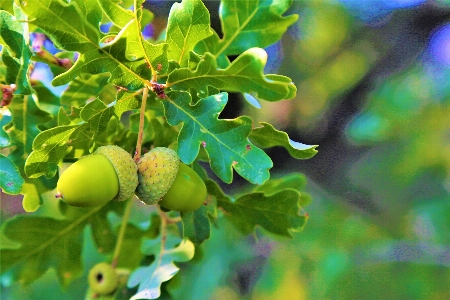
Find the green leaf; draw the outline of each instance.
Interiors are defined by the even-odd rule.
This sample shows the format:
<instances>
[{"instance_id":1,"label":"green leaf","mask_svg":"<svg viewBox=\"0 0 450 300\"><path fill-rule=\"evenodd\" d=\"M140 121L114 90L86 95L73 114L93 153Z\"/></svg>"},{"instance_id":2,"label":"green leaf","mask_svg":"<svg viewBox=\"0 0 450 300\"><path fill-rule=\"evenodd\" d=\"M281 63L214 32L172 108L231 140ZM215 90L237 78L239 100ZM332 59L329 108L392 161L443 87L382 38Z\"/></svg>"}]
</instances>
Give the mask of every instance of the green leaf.
<instances>
[{"instance_id":1,"label":"green leaf","mask_svg":"<svg viewBox=\"0 0 450 300\"><path fill-rule=\"evenodd\" d=\"M89 125L89 131L96 133L105 131L109 121L114 113L114 107L107 107L102 101L97 98L97 99L89 103L82 109L80 113L80 117Z\"/></svg>"},{"instance_id":2,"label":"green leaf","mask_svg":"<svg viewBox=\"0 0 450 300\"><path fill-rule=\"evenodd\" d=\"M304 192L305 186L306 188L307 179L305 175L301 173L291 173L289 174L283 175L279 178L272 178L267 181L262 185L255 187L254 192L264 192L266 195L275 193L281 191L285 189L294 189L300 192L301 196L299 203L300 206L303 207L307 205L311 202L311 197L308 193Z\"/></svg>"},{"instance_id":3,"label":"green leaf","mask_svg":"<svg viewBox=\"0 0 450 300\"><path fill-rule=\"evenodd\" d=\"M248 93L259 99L270 101L276 101L293 98L296 93L296 88L289 78L279 75L264 75L263 72L267 59L267 54L263 49L257 48L252 48L243 53L237 58L225 69L218 69L215 57L209 53L205 53L202 60L194 71L188 68L178 68L168 75L167 86L177 90L188 90L192 88L196 90L200 98L202 98L209 95L208 88L213 87L220 90L235 92Z\"/></svg>"},{"instance_id":4,"label":"green leaf","mask_svg":"<svg viewBox=\"0 0 450 300\"><path fill-rule=\"evenodd\" d=\"M82 74L69 83L68 88L61 94L61 98L60 100L61 104L71 106L80 107L85 105L86 101L96 97L107 83L109 76L110 75L104 74L91 75L87 74Z\"/></svg>"},{"instance_id":5,"label":"green leaf","mask_svg":"<svg viewBox=\"0 0 450 300\"><path fill-rule=\"evenodd\" d=\"M151 77L151 73L147 63L144 59L128 59L126 50L128 45L126 36L128 27L125 27L113 42L102 48L96 47L89 51L83 52L70 70L54 78L51 84L58 85L66 84L78 76L83 73L96 74L110 72L111 76L108 82L126 89L130 91L134 91L143 87L145 82Z\"/></svg>"},{"instance_id":6,"label":"green leaf","mask_svg":"<svg viewBox=\"0 0 450 300\"><path fill-rule=\"evenodd\" d=\"M37 103L40 109L46 112L52 116L57 116L58 112L61 107L60 102L60 98L53 94L43 83L38 81L33 84L33 89L37 96ZM58 122L57 118L53 117L52 119L44 124L39 124L39 129L44 130L57 126Z\"/></svg>"},{"instance_id":7,"label":"green leaf","mask_svg":"<svg viewBox=\"0 0 450 300\"><path fill-rule=\"evenodd\" d=\"M145 232L133 225L128 224L126 229L124 238L123 242L118 260L119 264L118 266L122 268L136 269L140 264L144 256L140 250L141 239L145 236L145 237L149 238L151 234L149 232Z\"/></svg>"},{"instance_id":8,"label":"green leaf","mask_svg":"<svg viewBox=\"0 0 450 300\"><path fill-rule=\"evenodd\" d=\"M55 267L59 281L66 286L73 278L82 274L83 269L81 261L82 239L81 235L83 227L78 224L66 221L48 218L32 217L25 215L19 215L7 220L2 227L3 234L8 238L21 244L20 248L16 249L0 248L0 260L2 269L2 273L10 269L15 280L20 280L26 284L35 280L44 274L51 267Z\"/></svg>"},{"instance_id":9,"label":"green leaf","mask_svg":"<svg viewBox=\"0 0 450 300\"><path fill-rule=\"evenodd\" d=\"M168 50L169 58L177 62L182 67L188 66L187 63L190 53L198 42L209 36L213 33L210 27L210 17L209 12L201 0L184 0L180 3L174 3L170 11L167 28L166 38L166 42L169 46Z\"/></svg>"},{"instance_id":10,"label":"green leaf","mask_svg":"<svg viewBox=\"0 0 450 300\"><path fill-rule=\"evenodd\" d=\"M294 189L300 192L304 190L306 186L307 180L305 175L301 173L291 173L283 175L279 178L272 178L264 183L264 185L256 186L254 190L256 192L263 192L266 194L271 194L289 188Z\"/></svg>"},{"instance_id":11,"label":"green leaf","mask_svg":"<svg viewBox=\"0 0 450 300\"><path fill-rule=\"evenodd\" d=\"M164 43L160 44L154 45L144 39L142 33L142 21L145 16L141 4L135 3L135 12L130 12L132 17L133 17L131 21L127 23L122 31L126 37L126 43L124 46L126 47L125 56L126 59L131 61L144 60L146 68L150 70L154 74L166 73L168 67L167 50L168 45ZM144 76L148 76L150 75L144 74ZM143 70L145 74L146 70ZM144 78L148 79L149 77Z\"/></svg>"},{"instance_id":12,"label":"green leaf","mask_svg":"<svg viewBox=\"0 0 450 300\"><path fill-rule=\"evenodd\" d=\"M102 18L103 16L102 12L101 7L98 2L98 0L73 0L69 1L65 1L69 3L71 2L75 2L78 6L79 12L81 12L81 15L85 21L89 24L94 31L97 31L99 28L99 22ZM53 27L55 26L53 23Z\"/></svg>"},{"instance_id":13,"label":"green leaf","mask_svg":"<svg viewBox=\"0 0 450 300\"><path fill-rule=\"evenodd\" d=\"M11 116L5 114L1 114L0 117L0 148L2 148L8 146L10 143L10 138L4 128L5 126L11 122Z\"/></svg>"},{"instance_id":14,"label":"green leaf","mask_svg":"<svg viewBox=\"0 0 450 300\"><path fill-rule=\"evenodd\" d=\"M141 203L132 198L134 202L134 206L125 231L125 235L122 244L120 254L118 258L118 268L127 268L133 270L140 266L145 258L145 254L141 252L142 238L153 239L158 237L160 232L161 220L158 214L151 213L149 217L149 214L148 206L142 209ZM120 231L119 226L121 226L123 219L119 216L110 214L110 217L115 216L117 231Z\"/></svg>"},{"instance_id":15,"label":"green leaf","mask_svg":"<svg viewBox=\"0 0 450 300\"><path fill-rule=\"evenodd\" d=\"M21 172L22 176L25 180L24 184L22 185L22 189L20 193L24 195L22 202L23 209L27 212L33 212L37 210L43 203L44 197L45 197L44 193L54 189L56 187L57 179L55 178L50 179L44 178L36 178L38 179L27 178L22 169Z\"/></svg>"},{"instance_id":16,"label":"green leaf","mask_svg":"<svg viewBox=\"0 0 450 300\"><path fill-rule=\"evenodd\" d=\"M24 164L25 160L32 150L32 144L34 139L40 132L38 126L51 120L51 116L46 112L40 109L32 96L22 96L18 95L13 97L11 104L8 107L11 112L12 120L12 126L8 129L8 133L11 139L11 144L16 147L9 156L20 169Z\"/></svg>"},{"instance_id":17,"label":"green leaf","mask_svg":"<svg viewBox=\"0 0 450 300\"><path fill-rule=\"evenodd\" d=\"M4 10L10 12L12 15L13 11L13 8L14 0L0 0L0 10Z\"/></svg>"},{"instance_id":18,"label":"green leaf","mask_svg":"<svg viewBox=\"0 0 450 300\"><path fill-rule=\"evenodd\" d=\"M98 136L107 130L110 121L114 113L114 106L107 107L101 100L96 99L85 106L80 112L80 118L84 121L76 125L67 125L55 127L40 133L35 139L33 143L33 152L28 156L25 166L25 172L29 178L34 178L39 177L44 175L48 178L53 177L56 173L59 163L69 151L69 147L74 146L73 140L84 145L88 148L92 148Z\"/></svg>"},{"instance_id":19,"label":"green leaf","mask_svg":"<svg viewBox=\"0 0 450 300\"><path fill-rule=\"evenodd\" d=\"M130 93L123 91L119 91L117 94L116 102L114 107L114 111L116 115L120 118L124 112L131 110L137 109L140 107L141 99L134 93Z\"/></svg>"},{"instance_id":20,"label":"green leaf","mask_svg":"<svg viewBox=\"0 0 450 300\"><path fill-rule=\"evenodd\" d=\"M135 3L135 7L137 6L134 13L134 19L129 26L131 34L127 41L127 53L128 57L133 57L138 58L143 57L148 67L153 74L166 74L169 65L168 58L168 44L164 43L154 45L143 38L142 31L142 20L144 15L142 6Z\"/></svg>"},{"instance_id":21,"label":"green leaf","mask_svg":"<svg viewBox=\"0 0 450 300\"><path fill-rule=\"evenodd\" d=\"M208 215L208 210L207 206L202 205L200 208L192 212L185 213L181 213L182 222L183 228L183 237L187 238L196 245L198 245L202 243L206 240L210 238L211 230L211 226L210 221Z\"/></svg>"},{"instance_id":22,"label":"green leaf","mask_svg":"<svg viewBox=\"0 0 450 300\"><path fill-rule=\"evenodd\" d=\"M218 56L223 53L226 55L237 55L250 48L255 47L263 48L279 41L289 26L297 21L299 15L292 15L285 17L282 16L292 4L292 0L221 0L220 15L223 37L219 43L218 50L212 53Z\"/></svg>"},{"instance_id":23,"label":"green leaf","mask_svg":"<svg viewBox=\"0 0 450 300\"><path fill-rule=\"evenodd\" d=\"M12 194L19 194L22 188L24 181L17 166L10 160L7 157L0 153L0 187L5 193Z\"/></svg>"},{"instance_id":24,"label":"green leaf","mask_svg":"<svg viewBox=\"0 0 450 300\"><path fill-rule=\"evenodd\" d=\"M189 240L181 240L180 238L169 235L168 237L167 235L164 249L161 252L161 244L162 242L160 234L159 238L151 240L149 239L145 239L142 244L141 251L147 255L154 255L155 259L149 266L137 268L130 276L128 283L128 287L131 288L139 285L137 293L130 299L157 299L161 294L160 288L162 283L171 279L180 269L173 262L185 262L193 259L195 247Z\"/></svg>"},{"instance_id":25,"label":"green leaf","mask_svg":"<svg viewBox=\"0 0 450 300\"><path fill-rule=\"evenodd\" d=\"M88 10L89 6L84 6L75 0L67 4L60 1L44 0L23 2L22 7L32 21L49 35L56 46L65 50L79 52L80 56L70 70L55 77L52 83L56 85L66 84L82 73L97 74L109 72L111 76L109 82L132 91L142 88L151 76L151 72L148 67L148 63L142 58L128 59L127 51L141 51L142 45L126 43L140 38L135 35L141 34L135 31L131 25L135 20L130 21L113 40L105 45L100 44L101 33L97 27L101 20L96 9ZM91 14L86 15L87 11Z\"/></svg>"},{"instance_id":26,"label":"green leaf","mask_svg":"<svg viewBox=\"0 0 450 300\"><path fill-rule=\"evenodd\" d=\"M126 201L120 202L112 201L105 206L104 204L101 209L94 212L92 212L93 207L83 208L68 205L62 201L58 201L58 208L62 215L67 221L76 222L81 219L85 218L85 214L91 214L87 220L91 230L92 238L98 251L105 254L112 253L114 249L116 241L116 231L110 223L108 218L108 214L114 212L121 215L123 214L124 208Z\"/></svg>"},{"instance_id":27,"label":"green leaf","mask_svg":"<svg viewBox=\"0 0 450 300\"><path fill-rule=\"evenodd\" d=\"M225 215L233 224L245 234L253 232L256 226L260 226L269 232L283 236L292 237L292 231L298 231L302 229L306 223L307 219L306 215L300 215L301 209L299 205L300 197L300 193L293 189L285 189L268 195L262 192L254 192L242 196L233 201L229 198L219 193L217 200L218 206L222 208Z\"/></svg>"},{"instance_id":28,"label":"green leaf","mask_svg":"<svg viewBox=\"0 0 450 300\"><path fill-rule=\"evenodd\" d=\"M103 11L110 21L116 25L117 26L121 28L125 27L129 21L133 19L134 15L133 15L132 11L125 9L121 6L119 4L115 3L110 0L98 0L99 3Z\"/></svg>"},{"instance_id":29,"label":"green leaf","mask_svg":"<svg viewBox=\"0 0 450 300\"><path fill-rule=\"evenodd\" d=\"M162 117L157 117L155 118L151 118L149 126L153 132L153 145L156 147L167 147L171 144L177 139L178 131L174 127L167 123L167 121Z\"/></svg>"},{"instance_id":30,"label":"green leaf","mask_svg":"<svg viewBox=\"0 0 450 300\"><path fill-rule=\"evenodd\" d=\"M57 118L58 118L57 123L57 124L61 126L64 125L70 125L72 122L71 118L66 112L62 106L59 107ZM74 112L75 110L77 108L74 108ZM72 116L72 113L71 114Z\"/></svg>"},{"instance_id":31,"label":"green leaf","mask_svg":"<svg viewBox=\"0 0 450 300\"><path fill-rule=\"evenodd\" d=\"M85 15L86 11L80 7L79 2L83 4L83 1L71 1L69 4L62 1L43 0L41 1L25 1L19 2L23 11L26 13L31 22L40 28L45 31L58 48L64 49L70 51L78 51L83 53L99 47L97 45L99 41L101 34L98 27L101 21L101 15L97 14L93 14ZM91 1L94 3L97 1Z\"/></svg>"},{"instance_id":32,"label":"green leaf","mask_svg":"<svg viewBox=\"0 0 450 300\"><path fill-rule=\"evenodd\" d=\"M41 124L47 123L51 118L49 114L39 108L34 98L30 95L25 96L15 95L11 103L8 107L11 113L12 118L11 122L8 126L7 132L10 138L12 149L8 157L19 169L23 178L25 179L21 192L24 196L22 204L25 211L35 211L42 202L42 194L45 192L54 188L57 183L53 180L49 180L45 178L41 179L33 179L27 178L24 172L25 161L32 151L33 140L40 132L39 128Z\"/></svg>"},{"instance_id":33,"label":"green leaf","mask_svg":"<svg viewBox=\"0 0 450 300\"><path fill-rule=\"evenodd\" d=\"M107 205L90 208L66 207L61 216L64 219L56 219L43 216L38 216L26 214L16 216L7 220L1 227L2 234L12 242L19 243L19 247L0 246L0 263L3 273L8 272L8 276L12 276L14 280L30 283L42 276L50 268L54 268L61 284L65 287L74 279L80 276L83 272L82 260L83 232L86 225L90 225L95 237L95 231L107 229L108 233L112 230L98 223L106 218L106 213L110 210L115 210L119 207L123 207L123 202L117 203L112 202ZM116 240L116 236L109 234L110 238Z\"/></svg>"},{"instance_id":34,"label":"green leaf","mask_svg":"<svg viewBox=\"0 0 450 300\"><path fill-rule=\"evenodd\" d=\"M55 176L59 163L65 155L68 149L67 144L73 134L86 128L87 124L83 124L82 127L79 125L58 126L42 132L36 138L33 143L33 151L28 158L25 165L25 172L29 178L36 178L44 175L48 178Z\"/></svg>"},{"instance_id":35,"label":"green leaf","mask_svg":"<svg viewBox=\"0 0 450 300\"><path fill-rule=\"evenodd\" d=\"M253 129L249 137L252 142L259 147L264 148L268 148L276 146L281 146L288 150L289 154L293 157L297 159L307 159L313 157L318 151L315 149L319 146L315 145L308 145L293 141L289 138L288 134L282 131L276 130L271 124L263 122L259 122L263 127L258 127Z\"/></svg>"},{"instance_id":36,"label":"green leaf","mask_svg":"<svg viewBox=\"0 0 450 300\"><path fill-rule=\"evenodd\" d=\"M29 47L28 32L28 26L26 22L20 22L16 19L26 20L26 16L15 6L14 7L15 16L5 11L0 11L0 43L6 47L2 52L2 59L7 68L6 71L6 84L15 84L16 86L15 94L27 95L31 94L31 88L28 77L28 71L31 54Z\"/></svg>"},{"instance_id":37,"label":"green leaf","mask_svg":"<svg viewBox=\"0 0 450 300\"><path fill-rule=\"evenodd\" d=\"M233 200L232 199L229 195L225 194L215 180L207 179L205 182L207 189L209 195L211 195L216 198L217 202L217 203L222 202L230 202Z\"/></svg>"},{"instance_id":38,"label":"green leaf","mask_svg":"<svg viewBox=\"0 0 450 300\"><path fill-rule=\"evenodd\" d=\"M248 140L252 125L252 120L245 116L230 120L217 120L218 116L228 101L226 92L202 99L195 105L191 105L191 99L189 93L173 91L167 94L167 101L163 101L167 120L170 125L175 126L183 122L178 138L178 155L184 163L191 164L198 155L201 145L208 154L212 170L226 183L232 183L233 167L238 174L253 183L261 184L270 177L269 170L272 166L272 162L265 152L251 144Z\"/></svg>"},{"instance_id":39,"label":"green leaf","mask_svg":"<svg viewBox=\"0 0 450 300\"><path fill-rule=\"evenodd\" d=\"M221 45L220 45L219 41L220 39L217 33L213 30L213 34L207 38L199 42L194 49L195 53L201 54L205 54L206 52L215 53L219 53L220 49L219 49ZM217 64L220 68L224 69L228 67L230 65L230 61L228 57L222 53L223 54L216 55Z\"/></svg>"}]
</instances>

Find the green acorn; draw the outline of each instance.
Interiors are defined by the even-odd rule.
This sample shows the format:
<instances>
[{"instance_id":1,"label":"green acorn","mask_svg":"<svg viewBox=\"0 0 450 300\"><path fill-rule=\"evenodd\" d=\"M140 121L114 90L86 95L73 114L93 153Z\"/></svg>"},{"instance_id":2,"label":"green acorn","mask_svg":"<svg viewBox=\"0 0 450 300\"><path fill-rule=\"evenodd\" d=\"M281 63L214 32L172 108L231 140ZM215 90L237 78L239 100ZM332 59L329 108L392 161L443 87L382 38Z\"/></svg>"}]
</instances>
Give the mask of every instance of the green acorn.
<instances>
[{"instance_id":1,"label":"green acorn","mask_svg":"<svg viewBox=\"0 0 450 300\"><path fill-rule=\"evenodd\" d=\"M196 172L188 166L180 162L179 158L175 151L168 148L157 147L145 154L138 162L138 179L139 183L136 190L136 194L140 200L147 204L153 204L158 203L164 208L181 212L189 212L197 209L203 204L206 199L207 195L206 185Z\"/></svg>"},{"instance_id":2,"label":"green acorn","mask_svg":"<svg viewBox=\"0 0 450 300\"><path fill-rule=\"evenodd\" d=\"M88 277L88 282L93 292L97 293L102 296L112 294L116 289L118 285L119 281L118 275L115 269L110 265L106 263L102 262L95 265L90 271Z\"/></svg>"},{"instance_id":3,"label":"green acorn","mask_svg":"<svg viewBox=\"0 0 450 300\"><path fill-rule=\"evenodd\" d=\"M145 203L150 205L159 202L167 192L174 181L178 172L180 163L177 153L169 148L157 147L147 153L137 162L138 172L138 185L136 190L136 194L139 199Z\"/></svg>"},{"instance_id":4,"label":"green acorn","mask_svg":"<svg viewBox=\"0 0 450 300\"><path fill-rule=\"evenodd\" d=\"M100 147L92 154L80 159L65 170L60 177L57 184L57 193L56 197L60 198L69 205L83 207L95 206L104 204L112 200L119 201L125 200L132 196L138 183L137 174L137 167L130 154L118 146L112 145Z\"/></svg>"}]
</instances>

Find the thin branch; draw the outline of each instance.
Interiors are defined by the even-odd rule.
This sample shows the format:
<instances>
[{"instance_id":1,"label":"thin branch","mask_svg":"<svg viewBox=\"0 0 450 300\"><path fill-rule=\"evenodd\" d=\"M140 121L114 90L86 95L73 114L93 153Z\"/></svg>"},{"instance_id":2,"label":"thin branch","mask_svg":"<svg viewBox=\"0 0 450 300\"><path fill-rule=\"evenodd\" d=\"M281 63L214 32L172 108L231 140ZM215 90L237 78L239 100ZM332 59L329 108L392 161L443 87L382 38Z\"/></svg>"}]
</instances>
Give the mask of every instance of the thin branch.
<instances>
[{"instance_id":1,"label":"thin branch","mask_svg":"<svg viewBox=\"0 0 450 300\"><path fill-rule=\"evenodd\" d=\"M144 128L145 118L146 103L148 95L148 87L145 87L143 90L142 103L141 101L140 117L139 126L138 137L135 154L134 157L134 161L136 162L140 159L143 137L143 132Z\"/></svg>"},{"instance_id":2,"label":"thin branch","mask_svg":"<svg viewBox=\"0 0 450 300\"><path fill-rule=\"evenodd\" d=\"M72 67L73 63L70 59L66 58L59 58L50 53L46 48L45 50L44 44L47 39L46 35L38 33L36 33L36 37L33 42L32 47L36 56L37 57L33 57L35 60L42 61L50 65L55 65L63 68L67 70Z\"/></svg>"}]
</instances>

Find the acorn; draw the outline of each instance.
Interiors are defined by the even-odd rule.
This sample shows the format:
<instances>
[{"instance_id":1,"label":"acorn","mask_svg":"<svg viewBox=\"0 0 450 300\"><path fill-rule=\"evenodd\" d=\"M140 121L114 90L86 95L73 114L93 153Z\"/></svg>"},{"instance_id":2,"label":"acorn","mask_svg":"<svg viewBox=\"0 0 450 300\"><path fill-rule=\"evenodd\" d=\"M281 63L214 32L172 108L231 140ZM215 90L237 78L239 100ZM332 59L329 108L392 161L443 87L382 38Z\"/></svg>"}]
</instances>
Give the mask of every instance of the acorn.
<instances>
[{"instance_id":1,"label":"acorn","mask_svg":"<svg viewBox=\"0 0 450 300\"><path fill-rule=\"evenodd\" d=\"M150 205L157 203L164 208L181 212L186 212L198 209L204 202L207 196L206 185L196 172L188 166L180 162L178 155L174 150L162 147L156 147L147 153L137 162L138 170L138 185L136 191L137 197L143 202Z\"/></svg>"},{"instance_id":2,"label":"acorn","mask_svg":"<svg viewBox=\"0 0 450 300\"><path fill-rule=\"evenodd\" d=\"M137 172L137 167L130 154L120 147L113 145L109 145L100 147L92 154L80 159L65 170L60 177L57 184L57 192L56 197L61 199L68 204L73 206L84 207L102 205L112 200L121 201L128 199L133 195L138 183Z\"/></svg>"},{"instance_id":3,"label":"acorn","mask_svg":"<svg viewBox=\"0 0 450 300\"><path fill-rule=\"evenodd\" d=\"M111 294L115 291L117 287L119 282L119 278L117 273L115 269L110 265L104 262L95 265L90 271L88 277L88 281L89 285L93 292L97 293L99 295L107 295Z\"/></svg>"}]
</instances>

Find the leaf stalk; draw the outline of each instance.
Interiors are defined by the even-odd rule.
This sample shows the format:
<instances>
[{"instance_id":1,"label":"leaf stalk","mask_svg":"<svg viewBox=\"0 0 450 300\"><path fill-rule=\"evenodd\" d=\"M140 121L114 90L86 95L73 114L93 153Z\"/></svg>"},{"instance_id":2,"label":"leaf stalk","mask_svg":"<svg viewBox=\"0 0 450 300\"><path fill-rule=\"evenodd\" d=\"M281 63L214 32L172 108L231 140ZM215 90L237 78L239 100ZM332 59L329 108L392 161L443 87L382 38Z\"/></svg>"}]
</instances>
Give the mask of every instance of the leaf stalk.
<instances>
[{"instance_id":1,"label":"leaf stalk","mask_svg":"<svg viewBox=\"0 0 450 300\"><path fill-rule=\"evenodd\" d=\"M138 137L135 154L134 157L134 161L136 162L140 159L143 137L143 132L144 128L145 118L146 103L148 95L148 87L143 88L143 93L140 111L140 117L139 126Z\"/></svg>"}]
</instances>

